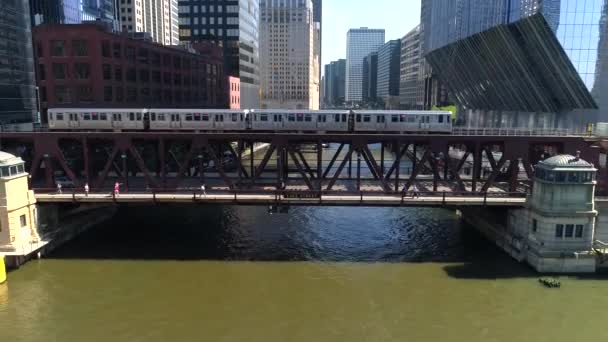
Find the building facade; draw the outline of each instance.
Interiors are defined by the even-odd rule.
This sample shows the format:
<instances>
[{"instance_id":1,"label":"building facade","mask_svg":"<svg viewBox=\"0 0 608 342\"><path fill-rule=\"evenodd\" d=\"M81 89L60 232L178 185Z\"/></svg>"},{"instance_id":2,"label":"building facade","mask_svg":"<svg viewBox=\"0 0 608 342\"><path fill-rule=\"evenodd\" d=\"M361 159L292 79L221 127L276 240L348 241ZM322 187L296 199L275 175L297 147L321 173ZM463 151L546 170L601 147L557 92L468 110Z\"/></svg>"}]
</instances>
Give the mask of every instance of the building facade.
<instances>
[{"instance_id":1,"label":"building facade","mask_svg":"<svg viewBox=\"0 0 608 342\"><path fill-rule=\"evenodd\" d=\"M3 128L11 127L11 129L31 129L36 115L36 91L34 71L34 61L32 49L30 18L30 9L27 1L15 0L3 1L2 16L3 20L0 20L0 45L3 49L0 49L0 88L0 124Z\"/></svg>"},{"instance_id":2,"label":"building facade","mask_svg":"<svg viewBox=\"0 0 608 342\"><path fill-rule=\"evenodd\" d=\"M179 45L178 18L178 9L177 0L140 0L126 1L120 0L118 17L121 31L133 33L143 32L148 33L154 42L165 45Z\"/></svg>"},{"instance_id":3,"label":"building facade","mask_svg":"<svg viewBox=\"0 0 608 342\"><path fill-rule=\"evenodd\" d=\"M410 109L419 110L424 109L423 92L424 94L424 85L421 65L422 61L421 52L420 27L419 25L402 38L401 43L400 66L400 81L399 88L400 108L405 109Z\"/></svg>"},{"instance_id":4,"label":"building facade","mask_svg":"<svg viewBox=\"0 0 608 342\"><path fill-rule=\"evenodd\" d=\"M215 49L217 53L203 55L181 48L167 47L147 41L130 39L127 34L116 34L106 31L104 27L96 24L83 24L79 25L42 25L34 28L34 44L36 51L37 80L40 90L40 99L43 110L54 107L127 107L228 108L227 89L223 69L223 60L220 48L213 46L206 49Z\"/></svg>"},{"instance_id":5,"label":"building facade","mask_svg":"<svg viewBox=\"0 0 608 342\"><path fill-rule=\"evenodd\" d=\"M318 59L319 79L321 79L322 51L322 12L323 14L322 7L322 0L312 0L313 4L313 19L316 25L317 38L316 38L318 46Z\"/></svg>"},{"instance_id":6,"label":"building facade","mask_svg":"<svg viewBox=\"0 0 608 342\"><path fill-rule=\"evenodd\" d=\"M179 21L179 40L185 42L212 41L224 48L224 66L227 75L240 78L240 92L242 108L259 108L260 104L259 37L259 0L227 0L223 1L209 0L202 0L198 1L179 1L178 5Z\"/></svg>"},{"instance_id":7,"label":"building facade","mask_svg":"<svg viewBox=\"0 0 608 342\"><path fill-rule=\"evenodd\" d=\"M345 87L346 65L346 59L340 59L330 63L325 66L325 80L324 84L325 88L325 99L326 107L332 108L344 106L345 98Z\"/></svg>"},{"instance_id":8,"label":"building facade","mask_svg":"<svg viewBox=\"0 0 608 342\"><path fill-rule=\"evenodd\" d=\"M346 78L345 92L346 102L351 104L361 102L363 98L362 84L363 82L363 59L369 54L378 50L378 48L384 44L385 40L385 29L378 29L360 28L358 29L350 29L347 34Z\"/></svg>"},{"instance_id":9,"label":"building facade","mask_svg":"<svg viewBox=\"0 0 608 342\"><path fill-rule=\"evenodd\" d=\"M81 21L93 21L100 20L106 22L116 30L118 30L118 20L116 17L116 12L117 8L114 0L80 0L80 8L81 12L80 17ZM131 0L135 2L140 0Z\"/></svg>"},{"instance_id":10,"label":"building facade","mask_svg":"<svg viewBox=\"0 0 608 342\"><path fill-rule=\"evenodd\" d=\"M378 49L377 80L377 84L376 97L382 100L387 109L399 109L399 93L400 71L401 49L401 42L400 38L395 40L390 40Z\"/></svg>"},{"instance_id":11,"label":"building facade","mask_svg":"<svg viewBox=\"0 0 608 342\"><path fill-rule=\"evenodd\" d=\"M608 121L608 105L605 95L608 91L606 68L608 61L608 47L605 42L608 31L606 20L608 13L608 2L604 0L579 1L575 0L519 0L506 2L501 0L481 1L423 0L423 11L422 20L425 30L423 41L423 52L439 77L446 82L454 99L466 114L462 119L469 126L547 127L575 128L599 121ZM489 57L493 50L495 58L480 59L481 64L473 63L473 57L481 53L472 48L473 44L482 44L477 46L492 46L486 53ZM475 85L486 84L482 89ZM466 78L471 74L477 77Z\"/></svg>"},{"instance_id":12,"label":"building facade","mask_svg":"<svg viewBox=\"0 0 608 342\"><path fill-rule=\"evenodd\" d=\"M262 93L261 108L307 109L314 110L319 109L319 78L318 41L315 41L315 23L313 19L313 8L312 1L290 0L280 3L275 0L262 0L260 4L260 15L261 19L260 30L261 87Z\"/></svg>"},{"instance_id":13,"label":"building facade","mask_svg":"<svg viewBox=\"0 0 608 342\"><path fill-rule=\"evenodd\" d=\"M41 0L30 0L30 7L32 22L32 27L43 23L52 24L77 24L81 22L81 9L80 0L59 0L55 1Z\"/></svg>"},{"instance_id":14,"label":"building facade","mask_svg":"<svg viewBox=\"0 0 608 342\"><path fill-rule=\"evenodd\" d=\"M378 52L373 52L364 57L363 61L362 70L362 103L371 103L377 101L377 92L378 70Z\"/></svg>"}]
</instances>

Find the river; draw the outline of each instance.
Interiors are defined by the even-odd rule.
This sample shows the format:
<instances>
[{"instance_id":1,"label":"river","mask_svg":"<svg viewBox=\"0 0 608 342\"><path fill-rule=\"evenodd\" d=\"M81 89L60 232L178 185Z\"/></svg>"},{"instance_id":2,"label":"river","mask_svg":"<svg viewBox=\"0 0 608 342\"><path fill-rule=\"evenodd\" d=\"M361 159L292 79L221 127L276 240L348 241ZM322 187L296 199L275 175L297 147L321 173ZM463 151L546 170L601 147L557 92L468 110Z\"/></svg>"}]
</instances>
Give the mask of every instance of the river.
<instances>
[{"instance_id":1,"label":"river","mask_svg":"<svg viewBox=\"0 0 608 342\"><path fill-rule=\"evenodd\" d=\"M539 286L536 276L529 268L510 259L460 221L453 212L438 209L298 207L288 213L270 215L264 207L174 206L122 206L113 220L79 237L47 257L30 263L9 274L9 281L0 287L0 341L390 341L603 341L608 339L607 320L608 295L605 278L562 278L563 288L554 290Z\"/></svg>"}]
</instances>

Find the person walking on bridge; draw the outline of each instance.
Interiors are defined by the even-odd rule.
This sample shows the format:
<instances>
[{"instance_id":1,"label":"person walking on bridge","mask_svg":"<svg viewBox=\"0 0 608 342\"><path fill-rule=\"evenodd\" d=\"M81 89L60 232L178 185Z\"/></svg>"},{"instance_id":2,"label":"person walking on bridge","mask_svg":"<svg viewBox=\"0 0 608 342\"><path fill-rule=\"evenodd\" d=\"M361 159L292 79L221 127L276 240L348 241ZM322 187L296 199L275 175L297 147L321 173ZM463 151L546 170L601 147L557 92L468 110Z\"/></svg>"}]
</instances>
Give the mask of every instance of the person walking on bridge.
<instances>
[{"instance_id":1,"label":"person walking on bridge","mask_svg":"<svg viewBox=\"0 0 608 342\"><path fill-rule=\"evenodd\" d=\"M89 191L89 187L88 183L85 183L84 188L85 196L88 197Z\"/></svg>"},{"instance_id":2,"label":"person walking on bridge","mask_svg":"<svg viewBox=\"0 0 608 342\"><path fill-rule=\"evenodd\" d=\"M205 198L207 196L206 191L206 189L205 184L202 184L201 187L201 199L204 195Z\"/></svg>"},{"instance_id":3,"label":"person walking on bridge","mask_svg":"<svg viewBox=\"0 0 608 342\"><path fill-rule=\"evenodd\" d=\"M415 183L412 188L412 198L419 198L419 194L418 189Z\"/></svg>"},{"instance_id":4,"label":"person walking on bridge","mask_svg":"<svg viewBox=\"0 0 608 342\"><path fill-rule=\"evenodd\" d=\"M120 185L117 181L114 186L114 195L117 196L119 195L120 189Z\"/></svg>"},{"instance_id":5,"label":"person walking on bridge","mask_svg":"<svg viewBox=\"0 0 608 342\"><path fill-rule=\"evenodd\" d=\"M57 183L57 192L58 194L62 194L62 185L61 183Z\"/></svg>"}]
</instances>

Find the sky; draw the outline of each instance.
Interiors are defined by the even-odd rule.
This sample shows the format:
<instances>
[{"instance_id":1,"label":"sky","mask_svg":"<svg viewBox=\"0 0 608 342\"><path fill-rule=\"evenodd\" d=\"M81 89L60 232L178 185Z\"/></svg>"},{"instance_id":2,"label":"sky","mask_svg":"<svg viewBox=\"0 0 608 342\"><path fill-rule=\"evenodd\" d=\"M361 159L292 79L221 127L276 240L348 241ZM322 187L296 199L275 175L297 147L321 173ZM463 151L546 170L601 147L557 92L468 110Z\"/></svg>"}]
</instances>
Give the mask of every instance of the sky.
<instances>
[{"instance_id":1,"label":"sky","mask_svg":"<svg viewBox=\"0 0 608 342\"><path fill-rule=\"evenodd\" d=\"M420 0L323 0L322 35L322 70L324 70L324 65L336 60L346 57L346 34L349 29L362 27L386 29L386 41L402 37L420 23Z\"/></svg>"}]
</instances>

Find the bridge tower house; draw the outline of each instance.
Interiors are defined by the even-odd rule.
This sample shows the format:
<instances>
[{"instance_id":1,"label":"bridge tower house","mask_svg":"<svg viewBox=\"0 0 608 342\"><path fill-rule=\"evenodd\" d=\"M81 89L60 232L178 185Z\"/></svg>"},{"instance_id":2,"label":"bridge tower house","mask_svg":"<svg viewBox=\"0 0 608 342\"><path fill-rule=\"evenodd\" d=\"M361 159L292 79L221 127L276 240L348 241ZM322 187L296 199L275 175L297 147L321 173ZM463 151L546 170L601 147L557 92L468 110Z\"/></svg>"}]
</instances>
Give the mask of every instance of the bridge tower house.
<instances>
[{"instance_id":1,"label":"bridge tower house","mask_svg":"<svg viewBox=\"0 0 608 342\"><path fill-rule=\"evenodd\" d=\"M28 173L25 172L25 162L20 158L8 153L0 152L0 256L6 256L8 265L10 265L12 260L18 262L15 258L20 258L35 251L40 243L40 238L38 232L36 201L33 191L28 189Z\"/></svg>"},{"instance_id":2,"label":"bridge tower house","mask_svg":"<svg viewBox=\"0 0 608 342\"><path fill-rule=\"evenodd\" d=\"M542 273L590 273L596 271L596 258L593 248L597 212L594 201L597 169L591 164L577 156L565 155L558 155L542 161L536 166L533 190L529 198L525 209L512 211L509 216L510 231L519 231L517 235L524 237L522 256L533 268Z\"/></svg>"}]
</instances>

